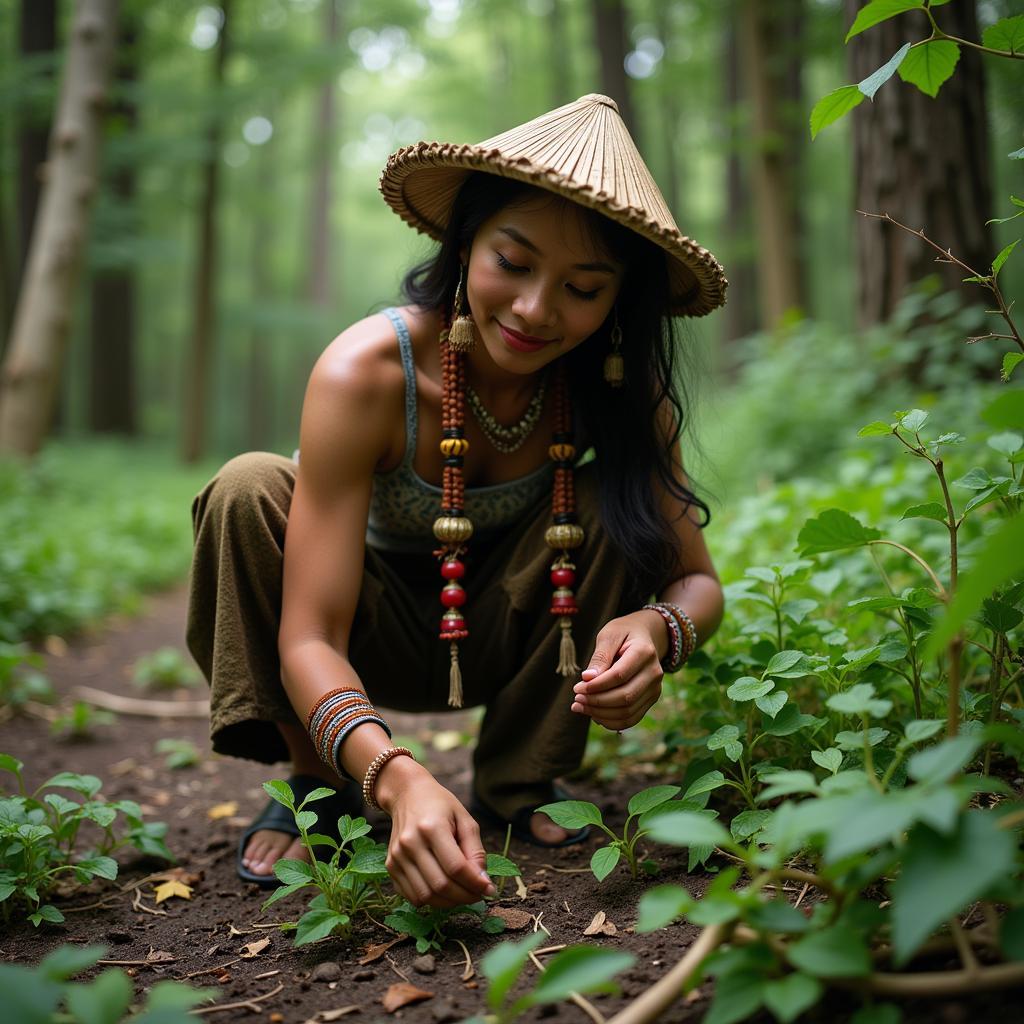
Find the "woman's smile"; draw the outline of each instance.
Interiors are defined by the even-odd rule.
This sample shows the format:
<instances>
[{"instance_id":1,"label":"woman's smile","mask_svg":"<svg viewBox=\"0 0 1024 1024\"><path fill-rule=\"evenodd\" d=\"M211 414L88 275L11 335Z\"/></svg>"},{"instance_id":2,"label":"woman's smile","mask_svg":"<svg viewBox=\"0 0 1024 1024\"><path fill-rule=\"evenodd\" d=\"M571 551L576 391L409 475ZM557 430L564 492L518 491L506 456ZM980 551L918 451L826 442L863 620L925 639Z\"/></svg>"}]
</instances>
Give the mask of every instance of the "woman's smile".
<instances>
[{"instance_id":1,"label":"woman's smile","mask_svg":"<svg viewBox=\"0 0 1024 1024\"><path fill-rule=\"evenodd\" d=\"M558 339L545 339L523 334L503 324L495 318L497 324L507 345L517 351L532 353L540 350Z\"/></svg>"}]
</instances>

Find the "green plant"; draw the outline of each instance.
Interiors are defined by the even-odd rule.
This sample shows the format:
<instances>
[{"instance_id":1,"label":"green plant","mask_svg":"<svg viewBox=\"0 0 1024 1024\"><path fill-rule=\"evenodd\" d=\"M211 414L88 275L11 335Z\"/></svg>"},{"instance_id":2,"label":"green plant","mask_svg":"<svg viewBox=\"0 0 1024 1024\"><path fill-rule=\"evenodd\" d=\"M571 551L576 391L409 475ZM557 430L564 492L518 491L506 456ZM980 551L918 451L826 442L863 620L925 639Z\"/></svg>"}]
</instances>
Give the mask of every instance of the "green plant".
<instances>
[{"instance_id":1,"label":"green plant","mask_svg":"<svg viewBox=\"0 0 1024 1024\"><path fill-rule=\"evenodd\" d=\"M398 932L414 938L417 951L423 953L432 950L440 951L448 938L445 929L451 919L461 916L474 917L484 933L495 934L505 931L505 923L500 917L489 915L486 901L482 901L452 908L416 907L406 900L384 919L384 923Z\"/></svg>"},{"instance_id":2,"label":"green plant","mask_svg":"<svg viewBox=\"0 0 1024 1024\"><path fill-rule=\"evenodd\" d=\"M200 752L194 743L186 739L168 738L161 738L155 745L155 751L159 754L166 754L165 765L171 769L182 769L196 764L200 758Z\"/></svg>"},{"instance_id":3,"label":"green plant","mask_svg":"<svg viewBox=\"0 0 1024 1024\"><path fill-rule=\"evenodd\" d=\"M75 701L72 706L63 713L56 716L51 724L51 734L62 739L84 739L91 736L95 728L113 724L116 720L115 714L107 710L96 708L84 701Z\"/></svg>"},{"instance_id":4,"label":"green plant","mask_svg":"<svg viewBox=\"0 0 1024 1024\"><path fill-rule=\"evenodd\" d=\"M367 838L370 827L364 818L344 815L337 822L338 841L326 834L310 832L319 819L316 813L305 807L336 792L325 786L315 789L297 806L292 788L284 780L273 780L263 785L269 796L292 811L302 842L310 856L311 862L294 859L280 859L274 865L275 876L284 884L263 903L264 909L295 892L310 887L317 890L306 913L295 923L284 924L281 928L296 931L294 946L304 945L332 934L348 936L353 920L360 914L370 915L389 911L398 899L382 887L390 879L385 866L386 846ZM316 847L331 847L334 851L326 861L316 859Z\"/></svg>"},{"instance_id":5,"label":"green plant","mask_svg":"<svg viewBox=\"0 0 1024 1024\"><path fill-rule=\"evenodd\" d=\"M104 946L78 947L63 944L32 968L0 963L0 997L3 1001L6 1019L24 1024L92 1024L195 1024L191 1009L215 995L215 989L196 989L180 982L160 981L151 987L142 1006L133 1006L134 986L127 974L116 968L106 970L90 982L74 982L71 978L93 965L107 953Z\"/></svg>"},{"instance_id":6,"label":"green plant","mask_svg":"<svg viewBox=\"0 0 1024 1024\"><path fill-rule=\"evenodd\" d=\"M632 953L608 950L585 944L571 946L561 951L544 966L532 954L545 936L536 931L517 942L504 942L489 951L481 961L481 969L488 982L487 1002L495 1017L497 1024L507 1024L531 1007L560 1002L573 996L588 993L618 991L613 976L631 966L636 961ZM516 998L510 996L511 991L531 956L542 972L534 987ZM482 1022L485 1018L471 1018L472 1022Z\"/></svg>"},{"instance_id":7,"label":"green plant","mask_svg":"<svg viewBox=\"0 0 1024 1024\"><path fill-rule=\"evenodd\" d=\"M56 924L64 919L58 908L46 902L62 879L81 886L94 878L116 879L119 867L111 854L124 847L132 847L147 855L174 860L163 840L168 827L162 822L145 822L139 805L127 800L108 802L100 797L101 780L94 776L63 772L48 780L30 794L26 791L22 775L23 763L10 755L0 753L0 769L15 774L19 792L0 796L0 904L5 922L13 915L25 915L37 927L43 920ZM82 803L59 794L57 789L68 789L85 797ZM82 850L84 835L91 834L96 837L91 845Z\"/></svg>"},{"instance_id":8,"label":"green plant","mask_svg":"<svg viewBox=\"0 0 1024 1024\"><path fill-rule=\"evenodd\" d=\"M11 644L0 641L0 707L8 708L14 713L18 713L31 701L47 704L52 703L55 697L52 685L45 675L36 670L44 664L40 655L32 653L25 644Z\"/></svg>"},{"instance_id":9,"label":"green plant","mask_svg":"<svg viewBox=\"0 0 1024 1024\"><path fill-rule=\"evenodd\" d=\"M196 667L175 647L165 646L138 659L135 663L132 677L135 685L150 690L162 690L196 686L202 678Z\"/></svg>"},{"instance_id":10,"label":"green plant","mask_svg":"<svg viewBox=\"0 0 1024 1024\"><path fill-rule=\"evenodd\" d=\"M639 840L646 835L649 823L653 816L672 806L670 802L680 791L680 786L660 785L643 790L630 798L627 809L628 815L620 836L605 825L600 809L593 803L575 800L555 802L541 806L537 810L548 815L555 823L566 829L579 829L591 824L609 836L611 842L595 851L590 862L591 870L598 881L603 881L624 857L632 878L636 881L640 867L650 874L657 870L657 863L648 859L639 863L636 848ZM696 810L701 805L687 804L689 808Z\"/></svg>"}]
</instances>

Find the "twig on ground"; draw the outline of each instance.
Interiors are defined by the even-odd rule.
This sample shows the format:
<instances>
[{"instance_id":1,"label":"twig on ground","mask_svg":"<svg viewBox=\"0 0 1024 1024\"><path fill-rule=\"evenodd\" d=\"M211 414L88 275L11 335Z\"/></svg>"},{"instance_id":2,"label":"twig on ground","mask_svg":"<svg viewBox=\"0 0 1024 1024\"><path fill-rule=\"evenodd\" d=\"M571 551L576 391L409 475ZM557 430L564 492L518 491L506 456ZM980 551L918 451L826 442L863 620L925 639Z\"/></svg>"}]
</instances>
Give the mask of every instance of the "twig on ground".
<instances>
[{"instance_id":1,"label":"twig on ground","mask_svg":"<svg viewBox=\"0 0 1024 1024\"><path fill-rule=\"evenodd\" d=\"M810 882L805 882L798 897L793 905L795 909L799 907L810 887Z\"/></svg>"},{"instance_id":2,"label":"twig on ground","mask_svg":"<svg viewBox=\"0 0 1024 1024\"><path fill-rule=\"evenodd\" d=\"M196 1015L201 1015L243 1008L248 1009L255 1013L262 1013L262 1008L256 1004L271 998L281 992L284 988L284 984L280 983L276 988L260 996L231 1003L220 1004L191 1010L190 1012Z\"/></svg>"},{"instance_id":3,"label":"twig on ground","mask_svg":"<svg viewBox=\"0 0 1024 1024\"><path fill-rule=\"evenodd\" d=\"M183 975L182 978L191 978L211 973L222 971L228 967L240 962L242 958L239 957L220 965L208 968L202 969Z\"/></svg>"},{"instance_id":4,"label":"twig on ground","mask_svg":"<svg viewBox=\"0 0 1024 1024\"><path fill-rule=\"evenodd\" d=\"M465 957L465 967L461 979L463 981L469 981L474 977L475 971L469 951L465 944L460 940L456 938L452 939L462 950Z\"/></svg>"},{"instance_id":5,"label":"twig on ground","mask_svg":"<svg viewBox=\"0 0 1024 1024\"><path fill-rule=\"evenodd\" d=\"M559 944L545 947L533 951L535 956L540 956L560 951L566 948L565 944Z\"/></svg>"},{"instance_id":6,"label":"twig on ground","mask_svg":"<svg viewBox=\"0 0 1024 1024\"><path fill-rule=\"evenodd\" d=\"M397 966L392 958L387 954L385 954L385 958L388 962L394 972L404 981L409 984L412 984L408 976Z\"/></svg>"},{"instance_id":7,"label":"twig on ground","mask_svg":"<svg viewBox=\"0 0 1024 1024\"><path fill-rule=\"evenodd\" d=\"M210 704L208 700L173 701L127 697L86 686L80 685L74 688L75 695L88 704L125 715L149 717L208 718L210 711Z\"/></svg>"},{"instance_id":8,"label":"twig on ground","mask_svg":"<svg viewBox=\"0 0 1024 1024\"><path fill-rule=\"evenodd\" d=\"M160 910L149 907L143 902L141 890L136 888L132 905L133 909L151 914L157 916L170 916L167 911Z\"/></svg>"}]
</instances>

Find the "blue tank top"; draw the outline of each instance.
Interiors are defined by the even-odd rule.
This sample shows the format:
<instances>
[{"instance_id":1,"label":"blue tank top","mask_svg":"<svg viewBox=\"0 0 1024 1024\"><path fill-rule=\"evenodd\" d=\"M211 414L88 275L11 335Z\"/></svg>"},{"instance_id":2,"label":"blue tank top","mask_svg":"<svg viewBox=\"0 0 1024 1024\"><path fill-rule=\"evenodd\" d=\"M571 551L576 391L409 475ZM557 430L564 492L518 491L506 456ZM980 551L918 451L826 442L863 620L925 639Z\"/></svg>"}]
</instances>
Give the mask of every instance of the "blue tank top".
<instances>
[{"instance_id":1,"label":"blue tank top","mask_svg":"<svg viewBox=\"0 0 1024 1024\"><path fill-rule=\"evenodd\" d=\"M400 313L393 307L382 311L391 321L397 336L405 379L406 447L401 463L393 469L374 476L366 539L367 545L381 550L422 552L434 543L432 527L440 508L441 488L424 481L413 468L417 445L418 428L416 374L409 330ZM500 484L465 489L465 512L474 524L475 535L493 533L514 525L545 493L551 494L553 465L548 463L526 476Z\"/></svg>"}]
</instances>

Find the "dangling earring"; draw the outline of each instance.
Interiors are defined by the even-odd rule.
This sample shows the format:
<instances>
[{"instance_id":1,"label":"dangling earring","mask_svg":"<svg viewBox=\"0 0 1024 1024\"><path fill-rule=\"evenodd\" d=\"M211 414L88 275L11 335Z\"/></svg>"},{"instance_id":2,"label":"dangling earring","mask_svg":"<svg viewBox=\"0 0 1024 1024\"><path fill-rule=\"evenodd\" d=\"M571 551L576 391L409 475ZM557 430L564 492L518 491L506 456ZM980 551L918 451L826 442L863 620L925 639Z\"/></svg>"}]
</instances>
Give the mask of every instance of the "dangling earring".
<instances>
[{"instance_id":1,"label":"dangling earring","mask_svg":"<svg viewBox=\"0 0 1024 1024\"><path fill-rule=\"evenodd\" d=\"M624 379L624 361L621 354L622 332L619 323L616 309L613 314L614 321L611 333L611 351L605 358L603 371L606 382L613 388L618 388L622 386Z\"/></svg>"},{"instance_id":2,"label":"dangling earring","mask_svg":"<svg viewBox=\"0 0 1024 1024\"><path fill-rule=\"evenodd\" d=\"M475 345L475 325L471 315L462 311L463 287L464 282L465 266L460 264L460 276L453 304L453 321L447 337L452 350L456 352L469 352Z\"/></svg>"}]
</instances>

